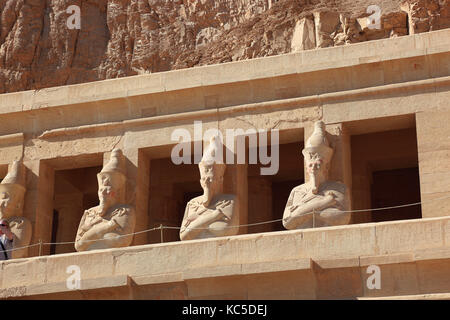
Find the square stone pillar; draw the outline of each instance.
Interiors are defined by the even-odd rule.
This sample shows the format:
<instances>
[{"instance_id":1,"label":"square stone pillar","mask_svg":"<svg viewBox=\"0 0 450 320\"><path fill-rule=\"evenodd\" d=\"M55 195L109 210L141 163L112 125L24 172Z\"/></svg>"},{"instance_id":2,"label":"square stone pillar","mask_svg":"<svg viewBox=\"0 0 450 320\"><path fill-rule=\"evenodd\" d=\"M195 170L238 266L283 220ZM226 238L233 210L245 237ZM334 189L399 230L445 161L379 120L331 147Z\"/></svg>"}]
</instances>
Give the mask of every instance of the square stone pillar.
<instances>
[{"instance_id":1,"label":"square stone pillar","mask_svg":"<svg viewBox=\"0 0 450 320\"><path fill-rule=\"evenodd\" d=\"M47 243L51 242L53 218L54 179L54 169L43 161L35 160L30 161L24 161L24 165L28 168L26 180L26 191L24 203L24 217L28 218L32 224L33 230L31 244L38 243L40 239L43 243ZM39 255L39 246L30 247L29 254L30 257ZM41 247L41 255L48 255L50 252L50 246L46 245Z\"/></svg>"},{"instance_id":2,"label":"square stone pillar","mask_svg":"<svg viewBox=\"0 0 450 320\"><path fill-rule=\"evenodd\" d=\"M326 125L327 138L331 146L334 150L333 156L331 160L329 175L329 180L338 181L343 183L347 186L348 206L348 210L351 210L352 206L352 174L350 134L349 134L347 129L343 123L339 123L333 124ZM308 139L312 134L314 129L314 123L312 122L305 125L305 137L304 135L305 146ZM305 164L305 183L309 180Z\"/></svg>"},{"instance_id":3,"label":"square stone pillar","mask_svg":"<svg viewBox=\"0 0 450 320\"><path fill-rule=\"evenodd\" d=\"M136 223L135 232L149 229L148 216L148 206L150 171L150 159L146 156L144 152L137 149L125 149L123 152L126 159L127 185L126 194L126 200L127 204L134 205L136 212ZM132 245L142 245L148 243L148 233L141 233L133 237Z\"/></svg>"},{"instance_id":4,"label":"square stone pillar","mask_svg":"<svg viewBox=\"0 0 450 320\"><path fill-rule=\"evenodd\" d=\"M248 182L247 178L248 164L233 164L235 165L228 164L226 170L224 178L224 193L229 194L233 194L238 197L239 223L240 226L238 234L246 234L249 227L243 225L248 224Z\"/></svg>"},{"instance_id":5,"label":"square stone pillar","mask_svg":"<svg viewBox=\"0 0 450 320\"><path fill-rule=\"evenodd\" d=\"M450 111L437 111L435 112L426 112L416 113L416 124L418 152L421 200L422 202L422 218L445 216L450 215L450 125Z\"/></svg>"}]
</instances>

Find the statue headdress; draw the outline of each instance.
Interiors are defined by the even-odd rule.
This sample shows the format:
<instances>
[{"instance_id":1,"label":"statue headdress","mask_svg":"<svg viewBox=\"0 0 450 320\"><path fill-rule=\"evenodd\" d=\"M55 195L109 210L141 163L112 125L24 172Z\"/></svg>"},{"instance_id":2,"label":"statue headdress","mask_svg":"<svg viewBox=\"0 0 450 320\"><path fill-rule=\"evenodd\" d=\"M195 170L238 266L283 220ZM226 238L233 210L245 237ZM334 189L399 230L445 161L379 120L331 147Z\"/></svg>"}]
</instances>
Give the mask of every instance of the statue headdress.
<instances>
[{"instance_id":1,"label":"statue headdress","mask_svg":"<svg viewBox=\"0 0 450 320\"><path fill-rule=\"evenodd\" d=\"M226 166L223 162L222 144L219 136L213 136L210 140L209 145L205 149L201 160L198 166L214 166L215 170L217 174L223 176L224 172L225 172Z\"/></svg>"},{"instance_id":2,"label":"statue headdress","mask_svg":"<svg viewBox=\"0 0 450 320\"><path fill-rule=\"evenodd\" d=\"M305 157L307 157L307 154L319 154L323 158L325 162L329 163L333 155L333 150L330 146L329 142L326 137L325 126L324 121L318 121L314 123L314 129L313 133L309 138L306 143L305 147L302 152Z\"/></svg>"},{"instance_id":3,"label":"statue headdress","mask_svg":"<svg viewBox=\"0 0 450 320\"><path fill-rule=\"evenodd\" d=\"M122 153L120 149L114 149L111 153L110 159L108 163L102 168L101 173L120 173L124 175L122 161Z\"/></svg>"},{"instance_id":4,"label":"statue headdress","mask_svg":"<svg viewBox=\"0 0 450 320\"><path fill-rule=\"evenodd\" d=\"M9 198L15 198L16 207L13 209L21 210L23 205L24 196L26 191L25 182L25 171L21 160L15 160L10 167L7 174L0 184L0 193L5 193L9 194ZM15 212L15 214L19 214L19 212Z\"/></svg>"},{"instance_id":5,"label":"statue headdress","mask_svg":"<svg viewBox=\"0 0 450 320\"><path fill-rule=\"evenodd\" d=\"M125 185L126 180L126 176L124 172L124 167L122 153L120 149L114 149L111 153L110 159L108 163L102 168L101 172L97 174L99 186L103 184L103 179L108 178L110 185L117 189L122 189Z\"/></svg>"},{"instance_id":6,"label":"statue headdress","mask_svg":"<svg viewBox=\"0 0 450 320\"><path fill-rule=\"evenodd\" d=\"M25 174L22 162L19 160L15 160L12 164L10 169L5 177L0 184L0 190L2 191L6 189L14 189L24 194L26 189L25 186Z\"/></svg>"}]
</instances>

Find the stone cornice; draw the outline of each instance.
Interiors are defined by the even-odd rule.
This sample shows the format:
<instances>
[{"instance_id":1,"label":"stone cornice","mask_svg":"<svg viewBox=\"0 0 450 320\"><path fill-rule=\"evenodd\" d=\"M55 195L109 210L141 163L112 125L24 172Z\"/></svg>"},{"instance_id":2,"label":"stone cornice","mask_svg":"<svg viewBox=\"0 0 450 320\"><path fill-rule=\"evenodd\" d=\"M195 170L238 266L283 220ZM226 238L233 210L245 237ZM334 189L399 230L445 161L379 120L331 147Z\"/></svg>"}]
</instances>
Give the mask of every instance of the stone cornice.
<instances>
[{"instance_id":1,"label":"stone cornice","mask_svg":"<svg viewBox=\"0 0 450 320\"><path fill-rule=\"evenodd\" d=\"M370 41L338 47L333 47L254 59L151 74L99 81L87 83L5 94L0 95L0 115L11 113L36 110L80 104L86 104L115 99L128 99L139 96L187 89L229 84L290 75L312 73L331 69L342 68L393 60L405 59L442 53L450 51L450 29L442 30L402 37Z\"/></svg>"}]
</instances>

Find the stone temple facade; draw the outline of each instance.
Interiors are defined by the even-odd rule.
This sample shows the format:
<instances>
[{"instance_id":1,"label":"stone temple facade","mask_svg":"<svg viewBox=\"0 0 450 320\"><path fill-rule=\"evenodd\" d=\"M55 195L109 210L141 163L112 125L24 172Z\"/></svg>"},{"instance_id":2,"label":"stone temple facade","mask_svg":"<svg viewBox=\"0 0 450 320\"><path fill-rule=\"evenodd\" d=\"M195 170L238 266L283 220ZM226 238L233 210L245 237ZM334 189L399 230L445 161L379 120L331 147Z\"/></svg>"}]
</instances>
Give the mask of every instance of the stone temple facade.
<instances>
[{"instance_id":1,"label":"stone temple facade","mask_svg":"<svg viewBox=\"0 0 450 320\"><path fill-rule=\"evenodd\" d=\"M17 244L9 260L0 262L0 297L14 299L291 299L450 298L450 29L241 61L0 95L0 176L7 177L2 184L2 198L11 196L17 205L9 211L1 207L2 217L8 219ZM172 136L179 129L189 133L193 143L184 143L196 158L195 146L204 142L205 155L209 140L195 131L201 121L202 130L217 129L225 136L227 129L259 130L278 134L278 142L269 139L269 147L278 146L278 170L269 176L260 174L266 164L250 161L250 137L244 147L245 162L222 165L192 163L174 164L173 151L179 141ZM351 213L343 218L343 223L328 223L316 207L312 216L318 219L303 227L285 222L284 211L294 212L308 202L303 198L290 197L292 189L305 194L314 183L308 164L320 165L309 150L323 150L323 154L332 156L326 176L331 192L325 191L324 196L335 200L333 209ZM236 232L214 233L180 240L180 227L188 227L209 213L196 210L205 204L208 167L221 182L213 194L214 213L224 218L215 222L219 228L234 227ZM310 192L320 196L321 183ZM106 242L90 246L89 240ZM115 194L112 203L104 194ZM80 281L71 282L78 273Z\"/></svg>"}]
</instances>

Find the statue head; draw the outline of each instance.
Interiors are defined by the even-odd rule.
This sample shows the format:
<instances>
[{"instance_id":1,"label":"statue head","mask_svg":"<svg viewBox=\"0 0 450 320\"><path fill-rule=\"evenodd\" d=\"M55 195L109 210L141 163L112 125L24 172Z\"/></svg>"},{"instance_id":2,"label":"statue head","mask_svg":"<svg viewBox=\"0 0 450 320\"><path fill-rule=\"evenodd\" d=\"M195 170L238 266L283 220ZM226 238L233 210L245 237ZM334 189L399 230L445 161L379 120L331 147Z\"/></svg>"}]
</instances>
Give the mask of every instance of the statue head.
<instances>
[{"instance_id":1,"label":"statue head","mask_svg":"<svg viewBox=\"0 0 450 320\"><path fill-rule=\"evenodd\" d=\"M106 209L122 201L123 201L124 191L125 189L126 177L122 169L121 161L122 155L120 149L114 149L111 154L110 160L97 175L98 185L99 185L98 194L100 203L100 207Z\"/></svg>"},{"instance_id":2,"label":"statue head","mask_svg":"<svg viewBox=\"0 0 450 320\"><path fill-rule=\"evenodd\" d=\"M6 176L0 184L0 217L6 218L18 215L20 216L23 205L24 197L26 189L25 186L25 177L23 167L21 161L15 160L12 165Z\"/></svg>"},{"instance_id":3,"label":"statue head","mask_svg":"<svg viewBox=\"0 0 450 320\"><path fill-rule=\"evenodd\" d=\"M321 120L314 123L314 131L307 141L305 147L302 152L304 156L307 173L313 186L313 193L317 192L320 184L328 179L328 173L330 166L331 159L333 155L333 151L326 137L325 129L325 125Z\"/></svg>"},{"instance_id":4,"label":"statue head","mask_svg":"<svg viewBox=\"0 0 450 320\"><path fill-rule=\"evenodd\" d=\"M226 167L223 161L216 159L218 152L219 148L223 148L219 137L216 136L211 138L210 142L203 155L202 159L199 164L200 176L200 183L204 191L204 204L208 205L214 195L218 193L222 192L223 183L223 179Z\"/></svg>"}]
</instances>

